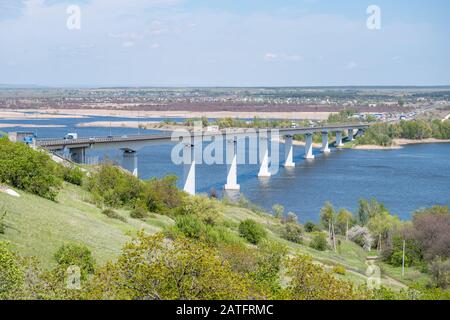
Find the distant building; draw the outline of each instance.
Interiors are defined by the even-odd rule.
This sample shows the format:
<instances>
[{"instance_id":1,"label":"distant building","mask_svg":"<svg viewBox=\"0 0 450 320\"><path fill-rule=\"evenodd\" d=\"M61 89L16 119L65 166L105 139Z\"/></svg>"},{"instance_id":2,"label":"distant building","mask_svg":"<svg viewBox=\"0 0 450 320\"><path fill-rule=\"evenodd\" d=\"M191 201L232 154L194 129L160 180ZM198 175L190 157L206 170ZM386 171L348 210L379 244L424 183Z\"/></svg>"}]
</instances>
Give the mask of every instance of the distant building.
<instances>
[{"instance_id":1,"label":"distant building","mask_svg":"<svg viewBox=\"0 0 450 320\"><path fill-rule=\"evenodd\" d=\"M9 140L13 142L24 142L28 144L31 143L35 136L34 132L31 132L19 131L17 132L9 132L8 135Z\"/></svg>"}]
</instances>

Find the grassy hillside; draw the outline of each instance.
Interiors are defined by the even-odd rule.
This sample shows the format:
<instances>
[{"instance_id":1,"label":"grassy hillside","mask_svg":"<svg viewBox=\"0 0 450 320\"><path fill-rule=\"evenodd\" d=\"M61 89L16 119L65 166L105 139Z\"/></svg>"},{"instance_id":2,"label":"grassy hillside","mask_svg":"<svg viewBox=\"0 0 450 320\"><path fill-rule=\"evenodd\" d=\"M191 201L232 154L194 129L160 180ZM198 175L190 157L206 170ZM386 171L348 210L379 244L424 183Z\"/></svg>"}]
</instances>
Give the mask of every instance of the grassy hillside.
<instances>
[{"instance_id":1,"label":"grassy hillside","mask_svg":"<svg viewBox=\"0 0 450 320\"><path fill-rule=\"evenodd\" d=\"M101 209L88 202L89 194L82 188L65 183L55 202L17 190L21 197L16 198L0 192L0 207L7 211L5 222L7 227L4 235L0 235L0 241L4 240L9 241L16 250L22 254L37 257L45 267L49 268L55 265L54 254L61 245L69 243L77 243L84 244L89 247L98 263L102 264L109 260L114 260L119 253L124 243L128 241L131 235L142 229L151 234L160 231L174 223L172 219L166 216L153 214L143 221L131 218L128 210L116 210L127 222L109 218L103 214ZM288 247L291 254L299 253L311 255L316 262L322 264L331 270L333 266L340 265L347 270L346 274L337 277L348 279L358 284L365 284L366 256L369 254L357 245L343 239L338 252L328 251L317 251L307 246L308 234L305 235L305 244L296 244L282 239L281 234L282 226L281 221L267 214L256 213L248 209L223 204L221 208L221 216L227 223L228 228L237 234L239 222L248 219L252 219L264 225L268 231L268 237L282 243ZM386 275L392 275L399 280L399 271L393 267L387 269L388 273L384 275L382 281L384 285L395 288L404 287L401 283Z\"/></svg>"}]
</instances>

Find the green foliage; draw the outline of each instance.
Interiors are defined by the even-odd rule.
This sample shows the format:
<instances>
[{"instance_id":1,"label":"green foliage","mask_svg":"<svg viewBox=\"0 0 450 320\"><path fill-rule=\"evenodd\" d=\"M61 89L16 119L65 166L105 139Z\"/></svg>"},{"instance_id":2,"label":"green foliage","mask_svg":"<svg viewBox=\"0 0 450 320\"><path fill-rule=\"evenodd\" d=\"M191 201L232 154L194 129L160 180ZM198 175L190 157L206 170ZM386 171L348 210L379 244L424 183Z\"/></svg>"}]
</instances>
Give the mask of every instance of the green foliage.
<instances>
[{"instance_id":1,"label":"green foliage","mask_svg":"<svg viewBox=\"0 0 450 320\"><path fill-rule=\"evenodd\" d=\"M335 212L334 208L330 202L326 202L325 206L320 210L320 219L323 227L328 229L331 224L334 223L335 219Z\"/></svg>"},{"instance_id":2,"label":"green foliage","mask_svg":"<svg viewBox=\"0 0 450 320\"><path fill-rule=\"evenodd\" d=\"M381 213L389 213L389 212L383 204L378 202L376 199L371 199L370 202L368 200L364 199L360 199L359 202L358 215L357 219L359 224L363 226L367 225L370 219Z\"/></svg>"},{"instance_id":3,"label":"green foliage","mask_svg":"<svg viewBox=\"0 0 450 320\"><path fill-rule=\"evenodd\" d=\"M216 220L218 219L219 213L219 207L218 202L205 196L190 196L185 199L183 204L177 209L177 214L186 215L195 215L198 217L204 222L211 225L215 224Z\"/></svg>"},{"instance_id":4,"label":"green foliage","mask_svg":"<svg viewBox=\"0 0 450 320\"><path fill-rule=\"evenodd\" d=\"M284 210L285 210L284 206L283 206L279 204L276 204L272 206L272 210L275 217L279 219L282 219L284 214Z\"/></svg>"},{"instance_id":5,"label":"green foliage","mask_svg":"<svg viewBox=\"0 0 450 320\"><path fill-rule=\"evenodd\" d=\"M34 150L25 144L11 142L5 137L0 139L0 183L5 183L28 192L32 193L51 200L55 200L61 183L58 173L58 165L50 159L46 153Z\"/></svg>"},{"instance_id":6,"label":"green foliage","mask_svg":"<svg viewBox=\"0 0 450 320\"><path fill-rule=\"evenodd\" d=\"M430 267L429 267L433 282L433 286L438 288L447 289L450 285L450 259L443 259L439 257L437 257L430 263Z\"/></svg>"},{"instance_id":7,"label":"green foliage","mask_svg":"<svg viewBox=\"0 0 450 320\"><path fill-rule=\"evenodd\" d=\"M80 186L82 185L84 177L84 173L81 169L77 167L73 167L73 168L61 166L63 180L69 183Z\"/></svg>"},{"instance_id":8,"label":"green foliage","mask_svg":"<svg viewBox=\"0 0 450 320\"><path fill-rule=\"evenodd\" d=\"M6 226L5 222L4 221L5 217L7 213L7 211L3 209L0 209L0 234L5 234Z\"/></svg>"},{"instance_id":9,"label":"green foliage","mask_svg":"<svg viewBox=\"0 0 450 320\"><path fill-rule=\"evenodd\" d=\"M64 271L71 266L76 266L80 268L82 280L86 280L88 274L92 274L95 269L95 261L90 251L85 245L71 244L61 246L55 254L55 259L58 264L59 268Z\"/></svg>"},{"instance_id":10,"label":"green foliage","mask_svg":"<svg viewBox=\"0 0 450 320\"><path fill-rule=\"evenodd\" d=\"M249 242L253 244L258 244L262 239L266 237L267 233L265 229L259 224L253 220L248 219L246 220L241 222L239 226L239 234Z\"/></svg>"},{"instance_id":11,"label":"green foliage","mask_svg":"<svg viewBox=\"0 0 450 320\"><path fill-rule=\"evenodd\" d=\"M301 226L299 224L295 223L286 223L283 227L282 237L287 240L298 244L302 243L302 238L303 230Z\"/></svg>"},{"instance_id":12,"label":"green foliage","mask_svg":"<svg viewBox=\"0 0 450 320\"><path fill-rule=\"evenodd\" d=\"M335 265L332 270L333 272L333 273L341 275L346 275L346 271L345 267L344 267L341 265Z\"/></svg>"},{"instance_id":13,"label":"green foliage","mask_svg":"<svg viewBox=\"0 0 450 320\"><path fill-rule=\"evenodd\" d=\"M313 222L311 221L309 221L305 223L304 226L305 231L308 233L316 232L321 230L320 227Z\"/></svg>"},{"instance_id":14,"label":"green foliage","mask_svg":"<svg viewBox=\"0 0 450 320\"><path fill-rule=\"evenodd\" d=\"M185 197L184 193L177 188L177 177L173 175L169 175L161 179L151 179L145 184L143 196L143 202L147 207L149 211L153 212L162 213L162 214L166 213L171 209L177 208L183 204L184 197Z\"/></svg>"},{"instance_id":15,"label":"green foliage","mask_svg":"<svg viewBox=\"0 0 450 320\"><path fill-rule=\"evenodd\" d=\"M172 240L164 239L163 235L159 234L152 236L147 236L142 233L136 239L125 246L121 255L116 263L111 263L97 272L86 295L86 299L121 299L144 300L152 299L163 300L178 299L182 300L213 299L248 299L256 295L250 295L251 285L247 279L232 270L230 265L227 261L223 261L216 250L201 243L179 238Z\"/></svg>"},{"instance_id":16,"label":"green foliage","mask_svg":"<svg viewBox=\"0 0 450 320\"><path fill-rule=\"evenodd\" d=\"M336 233L341 235L345 235L348 227L349 230L355 223L353 216L351 212L345 209L339 209L336 219L335 225L336 227Z\"/></svg>"},{"instance_id":17,"label":"green foliage","mask_svg":"<svg viewBox=\"0 0 450 320\"><path fill-rule=\"evenodd\" d=\"M119 220L123 222L125 222L127 221L125 217L122 216L112 209L111 208L107 208L102 211L102 214L106 215L109 218Z\"/></svg>"},{"instance_id":18,"label":"green foliage","mask_svg":"<svg viewBox=\"0 0 450 320\"><path fill-rule=\"evenodd\" d=\"M409 237L405 238L402 234L393 234L391 243L383 251L383 257L386 262L394 266L398 267L402 266L403 250L403 240L405 240L405 266L423 266L423 254L418 241L413 238Z\"/></svg>"},{"instance_id":19,"label":"green foliage","mask_svg":"<svg viewBox=\"0 0 450 320\"><path fill-rule=\"evenodd\" d=\"M20 267L19 261L14 253L9 250L7 246L4 242L0 242L0 299L9 298L19 287L23 285L24 279L24 275Z\"/></svg>"},{"instance_id":20,"label":"green foliage","mask_svg":"<svg viewBox=\"0 0 450 320\"><path fill-rule=\"evenodd\" d=\"M328 246L327 238L325 234L322 232L318 232L314 233L310 242L309 245L311 248L319 251L323 251L327 250Z\"/></svg>"},{"instance_id":21,"label":"green foliage","mask_svg":"<svg viewBox=\"0 0 450 320\"><path fill-rule=\"evenodd\" d=\"M352 284L348 282L336 279L333 275L327 272L319 265L313 263L311 257L305 256L295 256L295 257L287 261L287 276L291 279L286 290L287 290L289 299L296 300L340 300L361 299L366 298L360 294L354 289Z\"/></svg>"},{"instance_id":22,"label":"green foliage","mask_svg":"<svg viewBox=\"0 0 450 320\"><path fill-rule=\"evenodd\" d=\"M131 218L138 219L144 219L150 216L146 209L143 208L139 206L137 207L131 211L130 216Z\"/></svg>"},{"instance_id":23,"label":"green foliage","mask_svg":"<svg viewBox=\"0 0 450 320\"><path fill-rule=\"evenodd\" d=\"M105 164L100 166L99 170L90 176L87 182L87 188L93 195L96 202L113 208L131 204L137 200L142 190L142 184L139 179L128 173L110 164Z\"/></svg>"}]
</instances>

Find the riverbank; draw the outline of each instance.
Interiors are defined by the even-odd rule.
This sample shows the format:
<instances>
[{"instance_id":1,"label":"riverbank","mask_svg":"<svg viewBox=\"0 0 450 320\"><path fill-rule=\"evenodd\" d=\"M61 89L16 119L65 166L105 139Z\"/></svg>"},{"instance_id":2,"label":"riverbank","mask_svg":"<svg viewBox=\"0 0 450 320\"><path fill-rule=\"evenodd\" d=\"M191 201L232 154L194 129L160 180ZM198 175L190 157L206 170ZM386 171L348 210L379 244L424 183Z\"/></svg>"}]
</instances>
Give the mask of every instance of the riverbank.
<instances>
[{"instance_id":1,"label":"riverbank","mask_svg":"<svg viewBox=\"0 0 450 320\"><path fill-rule=\"evenodd\" d=\"M43 125L27 124L23 124L5 123L0 123L0 128L10 128L14 127L25 128L60 128L67 127L64 125Z\"/></svg>"},{"instance_id":2,"label":"riverbank","mask_svg":"<svg viewBox=\"0 0 450 320\"><path fill-rule=\"evenodd\" d=\"M326 120L332 112L277 112L229 111L208 111L204 112L192 111L154 111L150 110L146 111L121 110L113 109L53 109L45 110L31 109L21 110L27 112L48 112L49 115L57 117L77 117L100 116L116 117L139 118L196 118L200 118L204 116L208 118L227 118L250 119L257 117L263 119L279 119L314 120Z\"/></svg>"},{"instance_id":3,"label":"riverbank","mask_svg":"<svg viewBox=\"0 0 450 320\"><path fill-rule=\"evenodd\" d=\"M77 114L73 115L71 114L58 112L52 109L50 110L26 110L20 111L0 110L0 119L5 120L45 120L59 118L59 119L64 118L86 118L86 116L81 114Z\"/></svg>"},{"instance_id":4,"label":"riverbank","mask_svg":"<svg viewBox=\"0 0 450 320\"><path fill-rule=\"evenodd\" d=\"M390 146L368 145L350 145L347 147L356 150L392 150L401 149L405 146L407 145L422 144L445 143L450 143L450 139L444 139L444 140L432 138L428 138L428 139L417 140L409 139L395 139L393 140L393 144Z\"/></svg>"}]
</instances>

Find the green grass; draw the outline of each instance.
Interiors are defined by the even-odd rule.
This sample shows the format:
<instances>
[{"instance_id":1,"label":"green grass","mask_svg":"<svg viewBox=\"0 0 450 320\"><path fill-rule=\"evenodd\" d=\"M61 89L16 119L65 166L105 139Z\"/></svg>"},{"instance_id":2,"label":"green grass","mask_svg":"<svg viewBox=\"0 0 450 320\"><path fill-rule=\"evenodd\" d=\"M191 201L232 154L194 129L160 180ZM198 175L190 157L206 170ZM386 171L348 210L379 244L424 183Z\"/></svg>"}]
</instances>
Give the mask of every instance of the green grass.
<instances>
[{"instance_id":1,"label":"green grass","mask_svg":"<svg viewBox=\"0 0 450 320\"><path fill-rule=\"evenodd\" d=\"M89 195L82 189L73 185L65 184L58 197L56 203L18 190L15 190L22 196L18 199L0 192L0 208L4 208L7 212L5 222L7 227L5 234L0 235L0 240L7 240L20 254L37 257L46 267L52 267L55 263L53 255L61 245L73 242L86 244L91 250L98 263L102 264L109 260L114 259L119 253L124 243L130 239L130 235L142 229L149 233L159 232L165 226L173 222L165 217L156 220L150 219L146 222L129 217L129 212L122 210L116 211L127 218L126 223L107 217L101 213L101 209L85 201Z\"/></svg>"}]
</instances>

